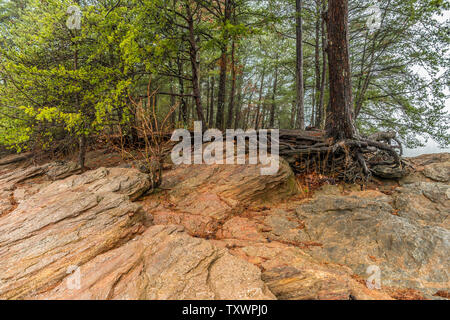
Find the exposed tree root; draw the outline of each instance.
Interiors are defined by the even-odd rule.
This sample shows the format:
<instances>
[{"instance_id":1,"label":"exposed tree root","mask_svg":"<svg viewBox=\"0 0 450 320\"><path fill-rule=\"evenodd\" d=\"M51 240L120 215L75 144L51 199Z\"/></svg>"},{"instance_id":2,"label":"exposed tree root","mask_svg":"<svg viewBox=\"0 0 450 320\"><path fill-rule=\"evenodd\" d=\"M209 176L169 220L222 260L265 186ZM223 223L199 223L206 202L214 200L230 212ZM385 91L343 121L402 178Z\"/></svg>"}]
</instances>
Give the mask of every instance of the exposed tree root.
<instances>
[{"instance_id":1,"label":"exposed tree root","mask_svg":"<svg viewBox=\"0 0 450 320\"><path fill-rule=\"evenodd\" d=\"M397 136L396 132L392 131L389 131L385 132L379 132L369 136L368 140L380 142L383 142L391 146L391 142L394 141L397 143L397 146L393 146L394 149L398 149L399 151L399 155L402 156L403 154L403 150L402 145Z\"/></svg>"},{"instance_id":2,"label":"exposed tree root","mask_svg":"<svg viewBox=\"0 0 450 320\"><path fill-rule=\"evenodd\" d=\"M401 144L392 132L386 132L372 136L367 139L358 137L354 139L343 140L335 143L323 141L309 145L295 144L290 143L289 148L281 147L280 154L286 158L293 168L296 173L304 174L317 173L329 176L342 181L365 184L370 180L372 176L377 176L383 178L400 178L408 173L410 167L401 157L402 148ZM388 143L394 141L398 144L394 147Z\"/></svg>"},{"instance_id":3,"label":"exposed tree root","mask_svg":"<svg viewBox=\"0 0 450 320\"><path fill-rule=\"evenodd\" d=\"M367 183L373 175L383 178L399 178L406 175L411 167L406 161L401 158L402 146L395 132L380 132L366 138L362 137L334 142L330 139L326 139L324 131L279 130L279 154L287 160L295 172L299 174L307 174L316 173L328 176L333 179L355 183ZM162 134L160 138L162 142L170 139L170 134ZM265 138L269 145L272 139ZM397 145L390 145L393 141ZM263 137L258 135L259 140Z\"/></svg>"}]
</instances>

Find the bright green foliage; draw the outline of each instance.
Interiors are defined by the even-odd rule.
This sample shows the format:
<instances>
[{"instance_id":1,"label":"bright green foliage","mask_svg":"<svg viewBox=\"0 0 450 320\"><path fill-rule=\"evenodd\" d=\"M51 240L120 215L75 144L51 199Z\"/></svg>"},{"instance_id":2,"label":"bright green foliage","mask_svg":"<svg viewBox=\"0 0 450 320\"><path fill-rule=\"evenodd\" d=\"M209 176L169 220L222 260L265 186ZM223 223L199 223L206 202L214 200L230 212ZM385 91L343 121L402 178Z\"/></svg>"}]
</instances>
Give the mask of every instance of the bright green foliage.
<instances>
[{"instance_id":1,"label":"bright green foliage","mask_svg":"<svg viewBox=\"0 0 450 320\"><path fill-rule=\"evenodd\" d=\"M79 3L83 13L82 30L69 30L65 24L68 17L66 11L72 1L49 0L44 3L37 0L29 0L23 9L13 11L18 15L13 22L1 26L7 30L2 38L1 55L1 76L4 80L4 84L0 86L0 111L3 116L0 119L0 143L20 150L37 144L44 147L49 146L48 140L59 139L67 134L74 138L81 135L91 136L118 122L125 123L130 120L127 108L129 91L139 75L148 72L154 72L165 50L166 43L145 24L151 17L144 19L152 11L150 6L141 11L138 1L130 1L111 10L104 8L99 1L88 1Z\"/></svg>"},{"instance_id":2,"label":"bright green foliage","mask_svg":"<svg viewBox=\"0 0 450 320\"><path fill-rule=\"evenodd\" d=\"M174 103L180 104L171 124L188 127L196 117L192 88L191 43L188 20L192 19L194 40L198 55L201 99L206 116L212 103L214 119L217 106L219 71L219 59L224 49L227 55L226 109L229 101L232 77L231 48L235 45L236 96L234 103L237 126L248 129L254 123L263 72L261 111L264 126L268 126L269 108L276 107L275 127L290 128L295 120L295 0L209 0L82 0L78 1L60 0L0 0L0 145L19 151L36 147L55 148L76 144L80 136L95 137L102 132L116 133L119 124L124 134L129 135L136 120L129 107L131 98L145 101L150 78L150 91L157 90L157 117L163 117ZM372 33L367 30L367 8L374 3L364 0L350 0L350 44L356 124L362 134L389 129L397 131L408 146L418 145L418 135L433 138L444 146L449 144L449 115L444 103L448 99L449 59L449 42L448 23L441 15L450 9L447 0L396 0L379 2L383 17L380 29ZM323 0L303 0L305 107L307 126L317 110L312 107L319 97L316 80L315 62L322 67L323 57L320 38L318 61L315 57L317 21L320 27ZM74 3L80 7L83 15L81 31L69 30L66 25L68 7ZM224 3L231 3L233 12L228 20L224 18ZM328 88L325 80L324 105L328 105ZM210 90L214 81L213 95ZM181 115L184 111L187 122Z\"/></svg>"}]
</instances>

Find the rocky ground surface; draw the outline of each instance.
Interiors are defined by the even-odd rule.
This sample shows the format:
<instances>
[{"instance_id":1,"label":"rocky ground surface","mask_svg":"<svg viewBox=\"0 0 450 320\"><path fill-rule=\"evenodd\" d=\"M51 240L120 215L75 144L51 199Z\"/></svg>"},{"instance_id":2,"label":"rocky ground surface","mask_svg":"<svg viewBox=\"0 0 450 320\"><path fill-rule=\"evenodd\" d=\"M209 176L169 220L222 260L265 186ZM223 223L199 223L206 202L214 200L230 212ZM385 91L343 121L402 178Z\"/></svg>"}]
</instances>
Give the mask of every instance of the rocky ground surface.
<instances>
[{"instance_id":1,"label":"rocky ground surface","mask_svg":"<svg viewBox=\"0 0 450 320\"><path fill-rule=\"evenodd\" d=\"M425 155L411 160L417 170L409 176L400 180L384 180L362 192L359 186L325 184L313 192L301 184L283 160L276 176L261 176L259 166L245 165L183 165L164 171L164 183L158 193L147 194L150 187L147 176L136 169L119 167L121 160L117 154L97 150L88 155L90 171L81 173L75 163L67 160L35 165L28 154L6 156L0 159L0 298L7 299L442 299L450 297L450 233L449 229L450 197L450 154Z\"/></svg>"}]
</instances>

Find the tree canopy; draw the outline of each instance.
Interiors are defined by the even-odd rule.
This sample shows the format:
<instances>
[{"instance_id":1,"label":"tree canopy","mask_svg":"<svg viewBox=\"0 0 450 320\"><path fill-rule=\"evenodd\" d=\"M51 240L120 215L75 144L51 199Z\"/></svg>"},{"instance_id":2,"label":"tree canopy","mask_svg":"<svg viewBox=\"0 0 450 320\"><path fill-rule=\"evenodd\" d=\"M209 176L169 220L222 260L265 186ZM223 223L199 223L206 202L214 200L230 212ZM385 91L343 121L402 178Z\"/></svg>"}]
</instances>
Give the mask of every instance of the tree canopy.
<instances>
[{"instance_id":1,"label":"tree canopy","mask_svg":"<svg viewBox=\"0 0 450 320\"><path fill-rule=\"evenodd\" d=\"M156 117L165 117L173 106L178 105L170 120L173 127L191 127L194 120L202 120L208 127L227 128L298 128L300 122L309 127L324 128L330 98L326 40L327 28L323 18L327 9L327 0L303 0L299 11L298 0L75 0L0 0L0 145L20 151L27 149L77 148L81 137L89 142L104 133L115 134L120 125L122 135L133 136L133 123L136 117L130 105L130 99L146 101L148 85L155 93ZM420 144L419 137L431 138L443 145L450 144L449 115L445 108L449 82L449 20L443 21L442 15L450 10L449 3L443 0L387 0L379 3L379 26L370 29L367 22L373 13L370 8L378 2L349 0L349 42L353 95L352 111L359 134L369 135L381 130L395 130L409 148ZM68 28L66 23L71 14L66 11L70 5L78 5L82 14L80 30ZM299 64L302 69L302 101L300 105L297 88ZM301 21L301 64L298 55L299 21Z\"/></svg>"}]
</instances>

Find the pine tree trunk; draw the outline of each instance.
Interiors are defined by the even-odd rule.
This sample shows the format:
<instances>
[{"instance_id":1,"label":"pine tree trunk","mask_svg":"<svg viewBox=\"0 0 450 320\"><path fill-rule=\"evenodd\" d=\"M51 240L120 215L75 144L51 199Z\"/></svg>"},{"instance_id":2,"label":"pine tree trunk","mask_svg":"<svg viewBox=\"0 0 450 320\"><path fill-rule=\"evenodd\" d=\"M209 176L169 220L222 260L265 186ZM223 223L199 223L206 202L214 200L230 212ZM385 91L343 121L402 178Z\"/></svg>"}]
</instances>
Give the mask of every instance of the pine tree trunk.
<instances>
[{"instance_id":1,"label":"pine tree trunk","mask_svg":"<svg viewBox=\"0 0 450 320\"><path fill-rule=\"evenodd\" d=\"M235 116L234 129L236 130L239 126L241 119L241 112L243 96L243 87L242 89L243 83L243 77L242 72L239 77L238 84L238 92L237 103L236 107Z\"/></svg>"},{"instance_id":2,"label":"pine tree trunk","mask_svg":"<svg viewBox=\"0 0 450 320\"><path fill-rule=\"evenodd\" d=\"M296 101L294 101L296 100L292 101L291 113L290 126L291 129L295 129L295 124L296 108Z\"/></svg>"},{"instance_id":3,"label":"pine tree trunk","mask_svg":"<svg viewBox=\"0 0 450 320\"><path fill-rule=\"evenodd\" d=\"M210 83L210 77L207 78L206 87L206 96L207 100L206 103L206 119L208 125L209 123L209 116L210 108L209 110L210 102L210 88L211 90Z\"/></svg>"},{"instance_id":4,"label":"pine tree trunk","mask_svg":"<svg viewBox=\"0 0 450 320\"><path fill-rule=\"evenodd\" d=\"M325 87L327 75L327 45L325 25L325 19L324 15L326 11L326 0L322 0L322 10L321 14L322 18L321 27L322 51L322 75L320 87L320 91L318 107L318 117L317 121L318 125L317 126L321 129L323 129L325 125L326 115L326 111L324 105Z\"/></svg>"},{"instance_id":5,"label":"pine tree trunk","mask_svg":"<svg viewBox=\"0 0 450 320\"><path fill-rule=\"evenodd\" d=\"M352 95L351 78L349 56L348 29L348 0L329 0L328 17L327 21L328 37L328 46L330 93L330 109L327 117L326 126L326 131L328 136L333 138L337 141L355 137L355 129L352 120Z\"/></svg>"},{"instance_id":6,"label":"pine tree trunk","mask_svg":"<svg viewBox=\"0 0 450 320\"><path fill-rule=\"evenodd\" d=\"M257 108L255 117L255 121L254 125L255 129L258 129L260 120L260 115L262 103L262 99L263 89L265 77L265 66L264 66L262 71L260 87L259 91L259 95Z\"/></svg>"},{"instance_id":7,"label":"pine tree trunk","mask_svg":"<svg viewBox=\"0 0 450 320\"><path fill-rule=\"evenodd\" d=\"M173 109L176 104L175 97L175 93L174 86L171 82L170 87L170 94L171 92L170 100L171 104L170 108ZM176 122L176 117L175 110L172 110L172 112L170 116L170 120L172 128L175 128Z\"/></svg>"},{"instance_id":8,"label":"pine tree trunk","mask_svg":"<svg viewBox=\"0 0 450 320\"><path fill-rule=\"evenodd\" d=\"M231 70L232 78L230 96L229 100L228 113L226 128L230 129L232 128L233 118L233 114L235 98L236 86L236 75L235 54L235 43L233 40L232 44L231 57Z\"/></svg>"},{"instance_id":9,"label":"pine tree trunk","mask_svg":"<svg viewBox=\"0 0 450 320\"><path fill-rule=\"evenodd\" d=\"M205 121L201 97L200 82L200 67L199 51L197 42L195 36L194 23L189 4L186 7L188 17L189 39L190 49L189 51L192 70L192 79L193 93L196 109L197 119L202 122L202 127L205 128Z\"/></svg>"},{"instance_id":10,"label":"pine tree trunk","mask_svg":"<svg viewBox=\"0 0 450 320\"><path fill-rule=\"evenodd\" d=\"M220 70L219 79L218 98L216 118L216 126L218 129L223 130L224 120L224 108L225 104L226 84L227 68L226 57L226 53L227 49L222 47L222 51L220 59Z\"/></svg>"},{"instance_id":11,"label":"pine tree trunk","mask_svg":"<svg viewBox=\"0 0 450 320\"><path fill-rule=\"evenodd\" d=\"M251 128L250 117L250 112L252 104L254 92L255 92L252 87L251 91L250 96L248 100L247 107L245 111L243 124L244 126L244 128L242 129L247 130L250 126Z\"/></svg>"},{"instance_id":12,"label":"pine tree trunk","mask_svg":"<svg viewBox=\"0 0 450 320\"><path fill-rule=\"evenodd\" d=\"M183 124L187 124L188 118L187 111L188 113L186 100L184 94L185 94L184 89L184 82L182 77L183 75L183 63L178 55L177 59L177 63L179 78L178 76L179 85L180 105L179 115L178 120L183 122Z\"/></svg>"},{"instance_id":13,"label":"pine tree trunk","mask_svg":"<svg viewBox=\"0 0 450 320\"><path fill-rule=\"evenodd\" d=\"M299 129L304 130L305 126L304 115L304 93L303 70L303 44L302 15L301 17L302 9L302 0L296 0L296 89L297 117L297 122L296 127Z\"/></svg>"},{"instance_id":14,"label":"pine tree trunk","mask_svg":"<svg viewBox=\"0 0 450 320\"><path fill-rule=\"evenodd\" d=\"M314 108L314 112L311 119L311 125L315 127L319 127L320 111L319 105L320 103L320 98L319 98L321 86L321 79L323 75L321 75L320 64L320 41L321 17L320 10L321 12L320 1L322 0L315 0L316 8L315 34L315 90L313 98L314 99L313 104Z\"/></svg>"},{"instance_id":15,"label":"pine tree trunk","mask_svg":"<svg viewBox=\"0 0 450 320\"><path fill-rule=\"evenodd\" d=\"M266 101L267 101L271 98L270 97L269 95L265 95L267 96L263 99L264 103L263 102L261 112L259 124L259 129L263 129L266 128L266 123L265 125L267 110L268 112L268 107Z\"/></svg>"},{"instance_id":16,"label":"pine tree trunk","mask_svg":"<svg viewBox=\"0 0 450 320\"><path fill-rule=\"evenodd\" d=\"M211 94L210 92L211 98L210 96L209 114L208 127L211 128L214 126L214 105L215 99L214 101L215 82L215 77L214 74L211 78Z\"/></svg>"},{"instance_id":17,"label":"pine tree trunk","mask_svg":"<svg viewBox=\"0 0 450 320\"><path fill-rule=\"evenodd\" d=\"M220 68L218 99L216 119L216 127L221 130L225 129L224 128L224 116L226 88L227 72L227 54L228 48L226 44L222 44L221 47ZM232 14L232 8L235 2L231 0L225 0L223 4L224 12L223 11L222 22L224 30L223 40L227 41L229 37L229 34L226 28L227 22L228 24Z\"/></svg>"},{"instance_id":18,"label":"pine tree trunk","mask_svg":"<svg viewBox=\"0 0 450 320\"><path fill-rule=\"evenodd\" d=\"M275 101L277 93L278 77L278 58L277 60L277 64L275 70L275 75L273 87L272 96L272 102L270 112L269 128L272 129L274 128L275 117L276 105L276 101Z\"/></svg>"}]
</instances>

